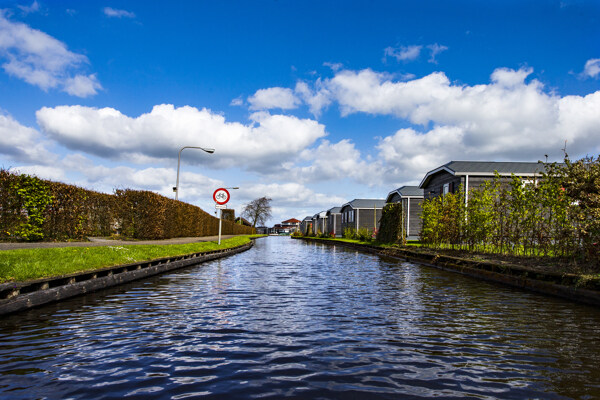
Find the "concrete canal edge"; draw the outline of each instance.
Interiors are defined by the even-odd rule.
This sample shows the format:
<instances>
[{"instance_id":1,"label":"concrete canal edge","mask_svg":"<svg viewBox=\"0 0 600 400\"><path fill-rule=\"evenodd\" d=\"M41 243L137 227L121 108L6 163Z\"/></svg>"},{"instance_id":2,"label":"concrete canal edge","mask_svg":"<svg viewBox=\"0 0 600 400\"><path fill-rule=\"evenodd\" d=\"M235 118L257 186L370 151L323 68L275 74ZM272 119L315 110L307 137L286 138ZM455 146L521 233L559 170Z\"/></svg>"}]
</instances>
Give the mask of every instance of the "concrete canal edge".
<instances>
[{"instance_id":1,"label":"concrete canal edge","mask_svg":"<svg viewBox=\"0 0 600 400\"><path fill-rule=\"evenodd\" d=\"M453 272L488 281L505 284L523 289L567 299L600 307L600 287L593 286L589 287L582 283L580 276L573 274L547 273L536 271L518 266L497 264L485 261L481 262L433 253L423 253L411 251L406 249L390 248L383 248L370 245L315 238L296 238L307 241L346 247L375 254L396 258Z\"/></svg>"},{"instance_id":2,"label":"concrete canal edge","mask_svg":"<svg viewBox=\"0 0 600 400\"><path fill-rule=\"evenodd\" d=\"M195 253L103 268L99 269L55 277L22 282L9 282L0 284L0 315L18 312L34 307L115 286L170 271L233 255L250 249L254 243L253 239L249 243L233 248Z\"/></svg>"}]
</instances>

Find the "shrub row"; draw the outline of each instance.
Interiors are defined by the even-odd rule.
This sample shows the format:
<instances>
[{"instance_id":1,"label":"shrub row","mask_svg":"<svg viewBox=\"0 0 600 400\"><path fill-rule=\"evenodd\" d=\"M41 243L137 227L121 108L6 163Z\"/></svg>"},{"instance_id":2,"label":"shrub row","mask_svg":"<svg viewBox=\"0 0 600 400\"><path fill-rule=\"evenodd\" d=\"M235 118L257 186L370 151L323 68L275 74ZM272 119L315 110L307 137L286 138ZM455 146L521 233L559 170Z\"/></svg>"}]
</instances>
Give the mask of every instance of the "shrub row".
<instances>
[{"instance_id":1,"label":"shrub row","mask_svg":"<svg viewBox=\"0 0 600 400\"><path fill-rule=\"evenodd\" d=\"M432 247L448 247L515 255L534 255L566 257L599 265L600 221L600 157L596 160L588 158L571 163L567 158L564 164L547 165L547 171L535 182L526 182L514 175L508 184L502 183L499 176L478 188L470 190L466 200L464 190L427 200L423 204L421 241Z\"/></svg>"},{"instance_id":2,"label":"shrub row","mask_svg":"<svg viewBox=\"0 0 600 400\"><path fill-rule=\"evenodd\" d=\"M119 232L128 237L139 239L164 239L177 237L218 235L218 219L195 206L168 198L149 191L126 190L116 190L114 195L95 192L71 185L39 179L34 176L13 173L0 168L0 239L40 240L45 239L56 240L79 239L88 236L107 236ZM232 215L227 214L227 219L222 221L222 234L250 234L255 232L253 228L237 224L230 220Z\"/></svg>"}]
</instances>

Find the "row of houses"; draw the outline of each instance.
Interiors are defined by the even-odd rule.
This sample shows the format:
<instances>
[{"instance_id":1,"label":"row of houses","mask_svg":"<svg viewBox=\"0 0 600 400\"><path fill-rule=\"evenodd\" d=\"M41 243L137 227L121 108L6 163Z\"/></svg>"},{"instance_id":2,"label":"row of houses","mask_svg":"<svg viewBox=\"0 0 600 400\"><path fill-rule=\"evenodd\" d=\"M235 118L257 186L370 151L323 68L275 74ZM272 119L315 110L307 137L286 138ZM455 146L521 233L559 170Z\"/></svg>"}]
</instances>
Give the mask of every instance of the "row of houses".
<instances>
[{"instance_id":1,"label":"row of houses","mask_svg":"<svg viewBox=\"0 0 600 400\"><path fill-rule=\"evenodd\" d=\"M465 202L467 202L469 190L477 188L486 181L492 180L497 172L503 180L508 180L514 175L529 181L533 181L545 171L545 165L538 162L492 162L470 161L452 161L428 172L422 179L419 186L403 186L389 192L385 199L355 199L346 203L304 218L300 225L300 229L303 234L322 232L341 237L346 228L360 229L365 228L372 230L378 229L383 208L387 203L403 203L405 230L409 239L417 238L421 230L421 205L424 200L450 193L456 193L461 187L465 194Z\"/></svg>"},{"instance_id":2,"label":"row of houses","mask_svg":"<svg viewBox=\"0 0 600 400\"><path fill-rule=\"evenodd\" d=\"M276 224L272 227L267 227L261 226L256 228L258 234L281 235L288 235L298 230L299 230L301 221L293 218L283 221L279 224Z\"/></svg>"}]
</instances>

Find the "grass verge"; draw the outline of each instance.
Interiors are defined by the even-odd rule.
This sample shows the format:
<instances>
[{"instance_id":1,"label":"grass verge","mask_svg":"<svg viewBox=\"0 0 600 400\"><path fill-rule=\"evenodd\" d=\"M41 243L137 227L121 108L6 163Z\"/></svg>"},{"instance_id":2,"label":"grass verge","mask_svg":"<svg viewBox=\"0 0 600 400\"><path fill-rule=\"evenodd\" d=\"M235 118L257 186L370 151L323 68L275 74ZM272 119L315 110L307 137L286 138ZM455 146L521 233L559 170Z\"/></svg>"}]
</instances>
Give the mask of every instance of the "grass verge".
<instances>
[{"instance_id":1,"label":"grass verge","mask_svg":"<svg viewBox=\"0 0 600 400\"><path fill-rule=\"evenodd\" d=\"M477 252L461 249L444 248L440 249L435 249L425 246L418 241L408 241L405 246L396 244L382 243L374 241L362 241L353 239L339 238L318 238L318 240L325 240L352 243L377 247L384 249L390 248L403 249L416 253L430 253L444 255L472 261L485 262L489 262L501 265L507 265L520 266L537 272L546 273L573 274L579 276L583 282L596 281L600 283L600 272L592 266L577 264L570 261L555 257L545 256L504 255L491 253Z\"/></svg>"},{"instance_id":2,"label":"grass verge","mask_svg":"<svg viewBox=\"0 0 600 400\"><path fill-rule=\"evenodd\" d=\"M6 250L0 252L0 283L10 281L22 281L57 276L112 266L156 259L161 258L235 247L249 243L251 237L259 237L259 235L246 235L223 240L220 246L215 242L206 242L183 244L159 245L134 245L91 247L71 247Z\"/></svg>"}]
</instances>

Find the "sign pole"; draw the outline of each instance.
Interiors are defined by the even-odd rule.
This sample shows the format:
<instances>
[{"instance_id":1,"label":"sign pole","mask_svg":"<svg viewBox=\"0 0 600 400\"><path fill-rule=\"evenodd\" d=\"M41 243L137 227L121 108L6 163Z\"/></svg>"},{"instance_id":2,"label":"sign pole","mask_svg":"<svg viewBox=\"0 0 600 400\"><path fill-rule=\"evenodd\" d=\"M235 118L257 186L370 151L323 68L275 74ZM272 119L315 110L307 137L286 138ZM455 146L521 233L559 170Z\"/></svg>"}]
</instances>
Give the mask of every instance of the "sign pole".
<instances>
[{"instance_id":1,"label":"sign pole","mask_svg":"<svg viewBox=\"0 0 600 400\"><path fill-rule=\"evenodd\" d=\"M219 209L219 230L218 245L222 244L221 243L221 239L222 223L222 209Z\"/></svg>"},{"instance_id":2,"label":"sign pole","mask_svg":"<svg viewBox=\"0 0 600 400\"><path fill-rule=\"evenodd\" d=\"M226 208L225 204L229 201L230 195L226 188L218 188L213 194L213 199L216 204L216 208L220 210L219 217L219 226L218 245L222 244L221 243L222 223L222 209Z\"/></svg>"}]
</instances>

